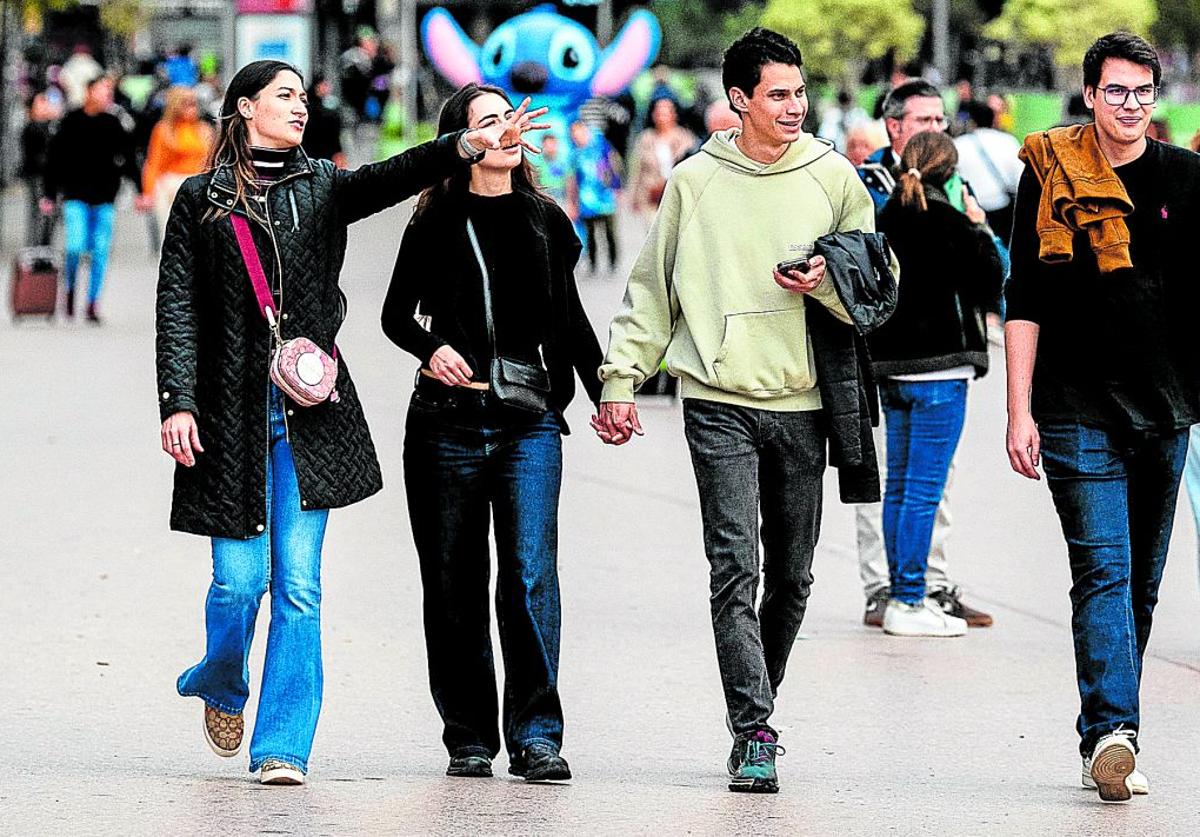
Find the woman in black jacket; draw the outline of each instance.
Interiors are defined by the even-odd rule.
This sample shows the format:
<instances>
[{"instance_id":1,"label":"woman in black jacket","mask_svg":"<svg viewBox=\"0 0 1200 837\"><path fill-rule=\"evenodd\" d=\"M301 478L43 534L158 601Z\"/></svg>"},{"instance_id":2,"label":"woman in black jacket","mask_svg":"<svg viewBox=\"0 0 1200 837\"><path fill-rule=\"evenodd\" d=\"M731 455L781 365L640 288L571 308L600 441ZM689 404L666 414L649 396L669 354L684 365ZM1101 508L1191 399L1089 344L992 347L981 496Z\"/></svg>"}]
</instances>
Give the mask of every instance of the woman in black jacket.
<instances>
[{"instance_id":1,"label":"woman in black jacket","mask_svg":"<svg viewBox=\"0 0 1200 837\"><path fill-rule=\"evenodd\" d=\"M221 127L208 172L185 180L171 210L162 251L157 302L157 368L162 448L177 462L171 527L212 538L213 580L206 603L207 655L179 678L178 692L203 698L205 738L219 756L234 756L242 746L242 712L249 690L247 660L261 596L271 590L271 622L250 763L265 784L299 784L304 780L321 702L322 676L319 615L321 547L329 508L349 505L381 488L379 467L355 387L333 343L346 309L338 284L349 224L395 204L431 184L468 169L463 159L477 159L485 149L519 142L533 115L522 110L481 130L443 137L385 161L348 172L309 158L299 149L308 114L300 73L284 62L259 60L244 67L232 79L223 103ZM305 407L286 398L267 376L274 345L264 310L259 307L249 273L252 260L262 263L282 340L305 337L336 358L336 398ZM235 217L249 222L255 259L245 261L235 232Z\"/></svg>"},{"instance_id":2,"label":"woman in black jacket","mask_svg":"<svg viewBox=\"0 0 1200 837\"><path fill-rule=\"evenodd\" d=\"M985 374L988 367L985 315L987 304L998 296L1003 280L1000 259L981 209L968 194L965 214L952 206L944 189L958 162L954 142L942 132L925 132L910 140L902 154L897 188L879 216L879 230L885 233L901 267L897 309L891 318L869 338L886 423L887 479L883 512L884 541L890 567L890 598L884 614L884 632L906 636L959 636L967 633L965 620L948 614L925 595L925 572L934 519L964 423L968 380Z\"/></svg>"},{"instance_id":3,"label":"woman in black jacket","mask_svg":"<svg viewBox=\"0 0 1200 837\"><path fill-rule=\"evenodd\" d=\"M382 314L382 325L389 338L422 361L406 423L404 465L409 514L422 572L425 630L432 695L444 722L443 741L451 756L447 775L486 777L500 748L489 608L489 517L494 517L498 556L497 615L505 672L503 731L511 773L536 781L568 779L571 772L560 754L563 722L557 687L560 623L557 569L557 522L564 409L573 398L577 371L593 404L599 401L600 385L596 372L603 355L579 300L573 272L582 248L566 215L536 187L520 147L491 151L469 173L462 171L426 191L404 236ZM440 115L439 132L485 128L511 117L512 106L500 88L468 84L447 101ZM512 379L527 381L525 408L512 404ZM418 309L427 331L413 318Z\"/></svg>"}]
</instances>

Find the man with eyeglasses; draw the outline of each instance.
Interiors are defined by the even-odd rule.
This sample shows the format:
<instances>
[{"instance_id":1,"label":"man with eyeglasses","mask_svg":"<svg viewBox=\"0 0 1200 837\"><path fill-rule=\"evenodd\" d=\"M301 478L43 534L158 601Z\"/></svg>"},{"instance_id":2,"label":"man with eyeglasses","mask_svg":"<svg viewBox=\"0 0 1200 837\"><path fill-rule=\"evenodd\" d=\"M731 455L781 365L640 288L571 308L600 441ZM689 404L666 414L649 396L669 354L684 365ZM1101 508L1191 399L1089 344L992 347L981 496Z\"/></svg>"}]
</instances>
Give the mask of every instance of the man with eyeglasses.
<instances>
[{"instance_id":1,"label":"man with eyeglasses","mask_svg":"<svg viewBox=\"0 0 1200 837\"><path fill-rule=\"evenodd\" d=\"M1200 208L1200 155L1146 138L1162 72L1157 54L1144 39L1120 31L1099 39L1085 55L1083 94L1095 123L1030 135L1022 153L1029 163L1019 185L1012 245L1012 275L1007 289L1008 455L1014 471L1036 481L1042 464L1067 545L1071 572L1072 626L1081 709L1077 722L1083 766L1081 784L1097 789L1103 802L1121 802L1148 791L1147 778L1136 769L1140 681L1171 532L1190 426L1200 421L1200 366L1194 338L1200 302L1194 255Z\"/></svg>"},{"instance_id":2,"label":"man with eyeglasses","mask_svg":"<svg viewBox=\"0 0 1200 837\"><path fill-rule=\"evenodd\" d=\"M911 79L896 86L883 101L882 112L890 145L876 151L857 170L871 197L878 215L896 186L895 169L910 138L924 131L946 131L948 124L944 103L937 88L924 79ZM881 628L890 590L889 570L883 542L881 503L856 506L856 537L860 573L865 600L863 623L869 627ZM951 525L948 496L954 473L953 464L938 508L927 566L926 585L928 597L949 614L967 621L968 626L977 628L992 626L993 616L963 603L960 587L948 577L945 545ZM963 207L963 180L956 174L946 185L947 197L960 211ZM884 460L884 434L878 432L875 441L882 467Z\"/></svg>"}]
</instances>

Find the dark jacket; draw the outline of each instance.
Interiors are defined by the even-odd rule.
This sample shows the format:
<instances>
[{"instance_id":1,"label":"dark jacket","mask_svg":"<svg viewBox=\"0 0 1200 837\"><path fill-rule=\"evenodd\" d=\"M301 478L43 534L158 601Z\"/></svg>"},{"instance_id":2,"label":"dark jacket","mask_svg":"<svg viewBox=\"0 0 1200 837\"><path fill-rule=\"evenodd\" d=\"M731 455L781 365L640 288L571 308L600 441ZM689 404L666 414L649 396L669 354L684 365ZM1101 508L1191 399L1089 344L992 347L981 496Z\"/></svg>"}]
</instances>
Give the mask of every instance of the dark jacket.
<instances>
[{"instance_id":1,"label":"dark jacket","mask_svg":"<svg viewBox=\"0 0 1200 837\"><path fill-rule=\"evenodd\" d=\"M140 192L141 178L132 135L124 126L120 117L108 111L91 116L80 108L65 115L50 141L44 173L43 191L48 198L80 201L93 205L113 204L120 187L121 178L126 177Z\"/></svg>"},{"instance_id":2,"label":"dark jacket","mask_svg":"<svg viewBox=\"0 0 1200 837\"><path fill-rule=\"evenodd\" d=\"M813 347L818 384L829 437L829 463L838 470L840 500L846 503L865 503L881 501L878 461L871 428L879 422L878 394L864 335L885 321L896 301L896 281L890 270L886 239L880 234L855 231L828 234L816 240L814 252L827 258L826 278L833 281L840 300L854 322L853 326L840 322L820 304L806 300L806 316Z\"/></svg>"},{"instance_id":3,"label":"dark jacket","mask_svg":"<svg viewBox=\"0 0 1200 837\"><path fill-rule=\"evenodd\" d=\"M890 200L879 217L879 230L885 234L900 263L904 279L895 315L869 338L877 377L937 371L972 364L979 378L989 369L985 311L1002 290L1003 274L1000 257L989 230L972 222L948 202L943 192L926 185L927 211L901 204L898 195Z\"/></svg>"},{"instance_id":4,"label":"dark jacket","mask_svg":"<svg viewBox=\"0 0 1200 837\"><path fill-rule=\"evenodd\" d=\"M426 368L436 350L448 344L462 351L455 339L464 333L460 317L466 299L474 300L482 296L481 278L466 231L466 210L462 200L453 196L415 217L406 229L381 316L382 329L396 345L416 356ZM574 397L577 371L590 401L598 405L602 386L596 371L604 360L602 351L579 298L573 272L582 248L568 217L558 206L521 192L535 242L532 251L512 253L533 276L545 277L545 298L530 310L547 311L543 356L551 385L550 405L561 414ZM434 329L426 332L413 317L419 304L422 317L428 317Z\"/></svg>"},{"instance_id":5,"label":"dark jacket","mask_svg":"<svg viewBox=\"0 0 1200 837\"><path fill-rule=\"evenodd\" d=\"M181 410L194 413L204 451L193 468L176 466L171 528L210 536L247 538L262 532L266 522L265 466L268 450L268 361L272 347L268 327L259 309L229 219L204 220L210 209L234 209L234 182L227 167L186 179L172 208L162 248L157 308L157 369L160 416L164 418ZM281 329L284 340L303 335L330 352L345 314L345 299L337 286L346 248L348 225L404 200L424 187L451 175L462 164L456 149L457 135L450 135L354 171L337 170L329 161L312 161L299 148L279 181L267 188L266 223L251 222L262 262L282 261ZM380 468L344 353L339 352L338 400L313 407L287 406L287 424L304 509L342 507L376 493L382 486Z\"/></svg>"}]
</instances>

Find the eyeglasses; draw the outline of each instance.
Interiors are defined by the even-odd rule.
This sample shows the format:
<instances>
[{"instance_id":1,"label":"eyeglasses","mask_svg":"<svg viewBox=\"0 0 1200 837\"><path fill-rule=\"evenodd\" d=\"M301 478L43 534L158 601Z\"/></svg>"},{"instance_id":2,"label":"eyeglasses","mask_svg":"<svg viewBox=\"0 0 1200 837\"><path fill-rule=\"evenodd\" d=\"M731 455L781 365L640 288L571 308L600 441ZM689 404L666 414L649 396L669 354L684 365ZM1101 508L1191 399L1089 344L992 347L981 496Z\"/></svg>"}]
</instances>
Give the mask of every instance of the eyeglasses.
<instances>
[{"instance_id":1,"label":"eyeglasses","mask_svg":"<svg viewBox=\"0 0 1200 837\"><path fill-rule=\"evenodd\" d=\"M1129 95L1133 94L1137 103L1142 106L1155 105L1158 89L1155 85L1143 85L1133 89L1118 85L1109 85L1099 89L1103 90L1105 102L1110 106L1122 107L1127 103Z\"/></svg>"},{"instance_id":2,"label":"eyeglasses","mask_svg":"<svg viewBox=\"0 0 1200 837\"><path fill-rule=\"evenodd\" d=\"M944 128L948 125L948 119L943 115L936 115L916 117L906 112L902 117L904 119L910 119L920 126L927 128L937 127Z\"/></svg>"}]
</instances>

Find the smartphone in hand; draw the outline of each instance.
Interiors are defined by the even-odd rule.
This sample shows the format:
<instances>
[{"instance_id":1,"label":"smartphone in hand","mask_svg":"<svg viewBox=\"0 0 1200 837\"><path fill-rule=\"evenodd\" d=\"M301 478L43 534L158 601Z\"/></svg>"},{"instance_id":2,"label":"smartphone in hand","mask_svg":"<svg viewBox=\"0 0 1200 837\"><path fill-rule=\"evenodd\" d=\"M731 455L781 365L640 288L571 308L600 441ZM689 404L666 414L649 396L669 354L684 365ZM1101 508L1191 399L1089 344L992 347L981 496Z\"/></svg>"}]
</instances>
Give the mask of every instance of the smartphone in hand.
<instances>
[{"instance_id":1,"label":"smartphone in hand","mask_svg":"<svg viewBox=\"0 0 1200 837\"><path fill-rule=\"evenodd\" d=\"M810 260L806 257L781 262L776 266L776 270L786 275L788 271L798 271L802 273L808 273L810 269Z\"/></svg>"}]
</instances>

